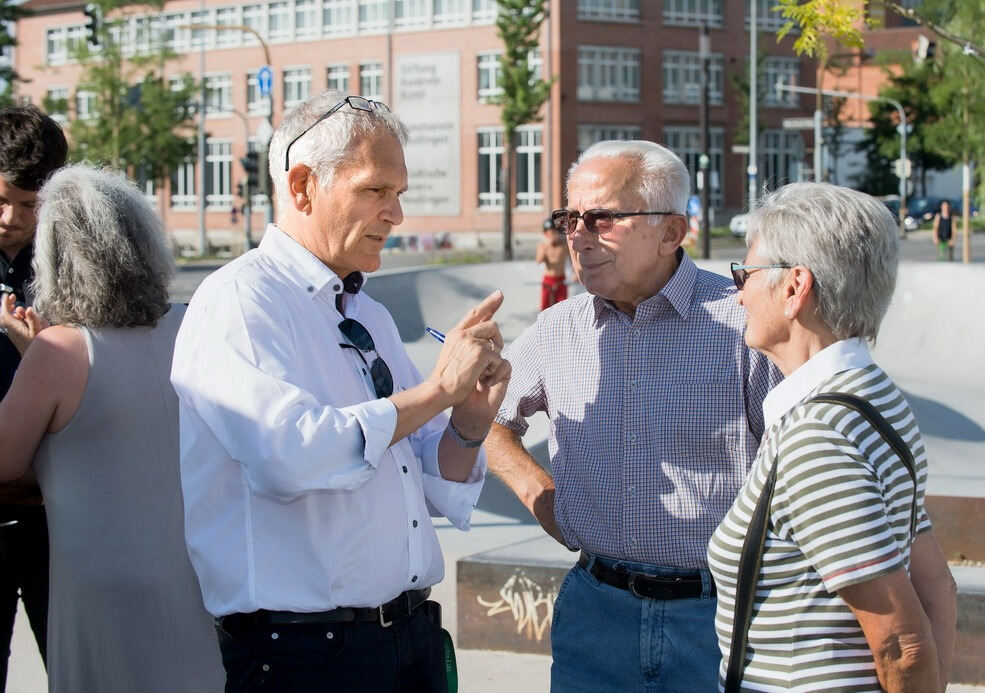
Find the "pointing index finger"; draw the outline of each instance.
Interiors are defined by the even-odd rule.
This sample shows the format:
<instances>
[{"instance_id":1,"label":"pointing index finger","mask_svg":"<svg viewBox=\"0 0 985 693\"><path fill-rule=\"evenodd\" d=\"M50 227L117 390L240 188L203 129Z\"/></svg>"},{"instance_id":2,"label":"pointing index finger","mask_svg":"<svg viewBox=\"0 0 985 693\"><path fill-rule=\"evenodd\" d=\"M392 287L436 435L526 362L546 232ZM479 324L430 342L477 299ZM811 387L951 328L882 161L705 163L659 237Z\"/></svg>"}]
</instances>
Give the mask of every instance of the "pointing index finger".
<instances>
[{"instance_id":1,"label":"pointing index finger","mask_svg":"<svg viewBox=\"0 0 985 693\"><path fill-rule=\"evenodd\" d=\"M497 289L469 311L465 315L455 327L461 331L482 322L489 321L502 304L504 297L502 292Z\"/></svg>"}]
</instances>

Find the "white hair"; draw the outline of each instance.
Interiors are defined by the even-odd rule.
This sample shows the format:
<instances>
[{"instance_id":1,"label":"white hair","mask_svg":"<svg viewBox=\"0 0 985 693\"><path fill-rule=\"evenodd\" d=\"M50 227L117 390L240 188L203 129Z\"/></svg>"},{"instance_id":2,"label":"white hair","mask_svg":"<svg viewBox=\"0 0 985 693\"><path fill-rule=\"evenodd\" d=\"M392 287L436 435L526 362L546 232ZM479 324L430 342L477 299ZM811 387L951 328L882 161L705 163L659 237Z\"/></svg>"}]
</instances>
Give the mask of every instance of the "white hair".
<instances>
[{"instance_id":1,"label":"white hair","mask_svg":"<svg viewBox=\"0 0 985 693\"><path fill-rule=\"evenodd\" d=\"M664 211L684 214L690 193L690 176L685 165L677 155L664 146L646 140L610 140L596 143L583 152L568 171L568 183L578 166L592 160L604 158L617 159L627 159L635 163L639 169L636 193L642 202L647 205L649 211ZM651 217L649 223L655 225L659 223L659 218Z\"/></svg>"},{"instance_id":2,"label":"white hair","mask_svg":"<svg viewBox=\"0 0 985 693\"><path fill-rule=\"evenodd\" d=\"M407 139L407 130L401 121L387 110L359 111L344 106L295 142L290 148L290 164L304 162L314 171L322 188L329 186L338 167L345 162L355 143L362 138L389 134L405 146ZM279 205L287 205L289 201L285 167L287 146L308 127L347 96L334 90L325 90L308 98L289 112L273 135L269 145L268 164L271 178Z\"/></svg>"},{"instance_id":3,"label":"white hair","mask_svg":"<svg viewBox=\"0 0 985 693\"><path fill-rule=\"evenodd\" d=\"M153 326L169 308L168 287L174 271L174 261L159 218L142 192L122 174L84 164L77 164L57 170L39 191L39 211L33 264L35 276L31 286L35 308L53 323L103 327Z\"/></svg>"},{"instance_id":4,"label":"white hair","mask_svg":"<svg viewBox=\"0 0 985 693\"><path fill-rule=\"evenodd\" d=\"M813 276L818 318L840 339L859 337L874 341L895 289L900 251L897 225L886 206L871 196L858 191L826 183L793 183L785 186L767 196L759 207L750 214L746 241L749 248L759 242L757 252L764 264L799 264L808 268ZM775 287L783 277L784 270L764 270L768 284Z\"/></svg>"}]
</instances>

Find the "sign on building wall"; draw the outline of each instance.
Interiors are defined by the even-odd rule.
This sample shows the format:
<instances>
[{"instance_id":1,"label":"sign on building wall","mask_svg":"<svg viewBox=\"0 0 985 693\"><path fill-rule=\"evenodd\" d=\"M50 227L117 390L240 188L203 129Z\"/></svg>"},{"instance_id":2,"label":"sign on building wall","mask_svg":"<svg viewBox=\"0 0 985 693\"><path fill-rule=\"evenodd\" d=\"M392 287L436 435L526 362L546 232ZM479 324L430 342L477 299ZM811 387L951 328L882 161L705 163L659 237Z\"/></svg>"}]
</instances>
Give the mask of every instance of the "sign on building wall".
<instances>
[{"instance_id":1,"label":"sign on building wall","mask_svg":"<svg viewBox=\"0 0 985 693\"><path fill-rule=\"evenodd\" d=\"M408 128L409 139L405 152L410 187L401 199L404 215L423 216L458 216L461 212L460 56L458 52L402 55L396 59L395 111Z\"/></svg>"}]
</instances>

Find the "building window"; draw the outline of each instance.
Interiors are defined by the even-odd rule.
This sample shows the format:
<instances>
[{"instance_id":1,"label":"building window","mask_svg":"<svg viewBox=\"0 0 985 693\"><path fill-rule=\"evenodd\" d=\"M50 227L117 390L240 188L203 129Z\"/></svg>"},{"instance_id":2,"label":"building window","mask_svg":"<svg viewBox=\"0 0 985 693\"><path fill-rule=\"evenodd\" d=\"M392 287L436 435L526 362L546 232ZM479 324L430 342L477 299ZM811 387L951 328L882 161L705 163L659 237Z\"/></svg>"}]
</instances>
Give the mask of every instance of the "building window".
<instances>
[{"instance_id":1,"label":"building window","mask_svg":"<svg viewBox=\"0 0 985 693\"><path fill-rule=\"evenodd\" d=\"M232 100L231 96L232 84L232 78L230 73L205 75L206 95L206 115L226 115L232 112Z\"/></svg>"},{"instance_id":2,"label":"building window","mask_svg":"<svg viewBox=\"0 0 985 693\"><path fill-rule=\"evenodd\" d=\"M466 23L468 17L466 0L434 0L433 6L434 10L433 21L436 26L462 24Z\"/></svg>"},{"instance_id":3,"label":"building window","mask_svg":"<svg viewBox=\"0 0 985 693\"><path fill-rule=\"evenodd\" d=\"M266 209L268 205L268 198L266 194L260 193L255 191L251 191L251 209L254 211ZM261 153L266 145L261 145L257 137L250 137L247 142L247 151ZM259 175L265 175L265 172L261 171Z\"/></svg>"},{"instance_id":4,"label":"building window","mask_svg":"<svg viewBox=\"0 0 985 693\"><path fill-rule=\"evenodd\" d=\"M696 26L706 24L710 27L721 27L723 23L723 0L664 0L663 20L666 24Z\"/></svg>"},{"instance_id":5,"label":"building window","mask_svg":"<svg viewBox=\"0 0 985 693\"><path fill-rule=\"evenodd\" d=\"M665 103L699 103L701 98L701 61L698 52L666 51L663 54L663 99ZM709 61L709 104L720 105L723 101L723 57L719 54L711 54Z\"/></svg>"},{"instance_id":6,"label":"building window","mask_svg":"<svg viewBox=\"0 0 985 693\"><path fill-rule=\"evenodd\" d=\"M97 97L95 92L83 90L77 90L75 96L76 118L80 120L91 120L97 116Z\"/></svg>"},{"instance_id":7,"label":"building window","mask_svg":"<svg viewBox=\"0 0 985 693\"><path fill-rule=\"evenodd\" d=\"M478 76L478 97L480 101L486 101L493 97L499 96L503 92L502 88L499 84L500 64L500 52L485 52L478 54L477 58Z\"/></svg>"},{"instance_id":8,"label":"building window","mask_svg":"<svg viewBox=\"0 0 985 693\"><path fill-rule=\"evenodd\" d=\"M664 143L681 158L691 175L691 189L696 195L698 190L697 184L698 160L701 153L700 142L700 130L696 127L666 127L664 133ZM710 163L708 177L710 205L719 207L723 205L724 177L724 128L712 127L709 131L709 149Z\"/></svg>"},{"instance_id":9,"label":"building window","mask_svg":"<svg viewBox=\"0 0 985 693\"><path fill-rule=\"evenodd\" d=\"M210 48L214 46L215 42L215 30L207 29L191 29L190 48L196 50L201 47ZM214 25L210 10L203 11L195 11L190 14L190 26Z\"/></svg>"},{"instance_id":10,"label":"building window","mask_svg":"<svg viewBox=\"0 0 985 693\"><path fill-rule=\"evenodd\" d=\"M472 0L472 16L473 22L479 24L492 23L495 21L498 11L498 6L495 0Z\"/></svg>"},{"instance_id":11,"label":"building window","mask_svg":"<svg viewBox=\"0 0 985 693\"><path fill-rule=\"evenodd\" d=\"M586 20L629 21L639 20L640 16L639 0L578 0L577 9L579 19Z\"/></svg>"},{"instance_id":12,"label":"building window","mask_svg":"<svg viewBox=\"0 0 985 693\"><path fill-rule=\"evenodd\" d=\"M286 2L274 2L269 5L268 10L268 37L270 41L286 40L291 38L291 13L289 4Z\"/></svg>"},{"instance_id":13,"label":"building window","mask_svg":"<svg viewBox=\"0 0 985 693\"><path fill-rule=\"evenodd\" d=\"M195 166L193 161L187 161L179 166L171 175L170 206L175 209L188 209L197 207L197 200L195 190Z\"/></svg>"},{"instance_id":14,"label":"building window","mask_svg":"<svg viewBox=\"0 0 985 693\"><path fill-rule=\"evenodd\" d=\"M266 6L262 5L248 5L243 7L243 25L253 30L262 37L266 37ZM244 32L244 43L253 44L258 43L257 37L249 32Z\"/></svg>"},{"instance_id":15,"label":"building window","mask_svg":"<svg viewBox=\"0 0 985 693\"><path fill-rule=\"evenodd\" d=\"M52 119L60 123L65 123L68 119L68 107L69 91L68 87L48 87L44 103L44 108Z\"/></svg>"},{"instance_id":16,"label":"building window","mask_svg":"<svg viewBox=\"0 0 985 693\"><path fill-rule=\"evenodd\" d=\"M430 0L395 0L394 5L394 23L397 28L404 28L426 26L428 22L430 13Z\"/></svg>"},{"instance_id":17,"label":"building window","mask_svg":"<svg viewBox=\"0 0 985 693\"><path fill-rule=\"evenodd\" d=\"M775 0L755 0L756 4L757 30L761 32L765 31L774 32L783 27L787 21L779 12ZM748 32L749 24L749 18L750 0L745 0L744 7L744 12L745 22L744 27ZM791 31L797 32L796 24Z\"/></svg>"},{"instance_id":18,"label":"building window","mask_svg":"<svg viewBox=\"0 0 985 693\"><path fill-rule=\"evenodd\" d=\"M253 116L264 116L268 115L268 101L267 97L261 95L257 79L257 70L251 70L247 72L247 114Z\"/></svg>"},{"instance_id":19,"label":"building window","mask_svg":"<svg viewBox=\"0 0 985 693\"><path fill-rule=\"evenodd\" d=\"M542 132L542 126L524 126L517 129L516 164L516 206L521 207L543 207L543 193L541 185L541 168L543 151Z\"/></svg>"},{"instance_id":20,"label":"building window","mask_svg":"<svg viewBox=\"0 0 985 693\"><path fill-rule=\"evenodd\" d=\"M478 207L486 209L502 209L504 196L501 189L502 165L502 158L504 153L503 138L503 132L501 128L483 128L478 131Z\"/></svg>"},{"instance_id":21,"label":"building window","mask_svg":"<svg viewBox=\"0 0 985 693\"><path fill-rule=\"evenodd\" d=\"M358 0L358 27L360 32L371 32L386 31L389 25L388 10L388 0Z\"/></svg>"},{"instance_id":22,"label":"building window","mask_svg":"<svg viewBox=\"0 0 985 693\"><path fill-rule=\"evenodd\" d=\"M801 165L803 161L804 151L803 139L801 133L782 130L764 130L760 136L760 145L758 152L760 176L764 187L769 190L778 188L788 183L800 181L801 175Z\"/></svg>"},{"instance_id":23,"label":"building window","mask_svg":"<svg viewBox=\"0 0 985 693\"><path fill-rule=\"evenodd\" d=\"M206 144L206 163L205 176L206 208L229 210L233 203L231 180L232 155L231 150L231 143L227 140L210 140Z\"/></svg>"},{"instance_id":24,"label":"building window","mask_svg":"<svg viewBox=\"0 0 985 693\"><path fill-rule=\"evenodd\" d=\"M190 30L186 27L189 23L187 15L183 14L170 14L165 16L165 41L168 48L176 53L185 52L189 49L190 39Z\"/></svg>"},{"instance_id":25,"label":"building window","mask_svg":"<svg viewBox=\"0 0 985 693\"><path fill-rule=\"evenodd\" d=\"M350 0L323 0L323 31L325 35L337 35L351 33L353 24L353 19L352 4Z\"/></svg>"},{"instance_id":26,"label":"building window","mask_svg":"<svg viewBox=\"0 0 985 693\"><path fill-rule=\"evenodd\" d=\"M46 32L46 55L48 64L57 64L67 61L68 55L66 37L66 31L64 27L49 29Z\"/></svg>"},{"instance_id":27,"label":"building window","mask_svg":"<svg viewBox=\"0 0 985 693\"><path fill-rule=\"evenodd\" d=\"M381 62L375 61L371 62L361 63L359 68L360 90L360 94L366 98L376 100L382 100L382 84L383 70Z\"/></svg>"},{"instance_id":28,"label":"building window","mask_svg":"<svg viewBox=\"0 0 985 693\"><path fill-rule=\"evenodd\" d=\"M346 94L349 94L349 69L347 65L342 64L328 66L327 71L327 88Z\"/></svg>"},{"instance_id":29,"label":"building window","mask_svg":"<svg viewBox=\"0 0 985 693\"><path fill-rule=\"evenodd\" d=\"M241 24L239 17L239 7L224 7L216 10L216 24L225 27L236 27ZM236 46L241 44L243 32L238 29L226 29L217 31L216 41L218 46L228 47L229 46Z\"/></svg>"},{"instance_id":30,"label":"building window","mask_svg":"<svg viewBox=\"0 0 985 693\"><path fill-rule=\"evenodd\" d=\"M799 81L800 65L798 58L789 57L767 56L764 62L763 77L758 90L764 104L768 106L775 106L794 107L798 106L798 95L793 92L778 92L775 87L777 83L792 86L797 85Z\"/></svg>"},{"instance_id":31,"label":"building window","mask_svg":"<svg viewBox=\"0 0 985 693\"><path fill-rule=\"evenodd\" d=\"M311 74L309 68L290 68L283 71L284 93L284 109L291 108L306 100L310 96L311 84Z\"/></svg>"},{"instance_id":32,"label":"building window","mask_svg":"<svg viewBox=\"0 0 985 693\"><path fill-rule=\"evenodd\" d=\"M629 49L592 46L579 46L578 51L578 100L638 102L640 93L640 49Z\"/></svg>"},{"instance_id":33,"label":"building window","mask_svg":"<svg viewBox=\"0 0 985 693\"><path fill-rule=\"evenodd\" d=\"M578 155L597 142L609 140L632 140L639 139L641 134L641 127L628 125L578 125Z\"/></svg>"},{"instance_id":34,"label":"building window","mask_svg":"<svg viewBox=\"0 0 985 693\"><path fill-rule=\"evenodd\" d=\"M296 0L294 9L295 31L295 37L299 39L314 37L318 35L319 27L317 20L317 14L315 0Z\"/></svg>"}]
</instances>

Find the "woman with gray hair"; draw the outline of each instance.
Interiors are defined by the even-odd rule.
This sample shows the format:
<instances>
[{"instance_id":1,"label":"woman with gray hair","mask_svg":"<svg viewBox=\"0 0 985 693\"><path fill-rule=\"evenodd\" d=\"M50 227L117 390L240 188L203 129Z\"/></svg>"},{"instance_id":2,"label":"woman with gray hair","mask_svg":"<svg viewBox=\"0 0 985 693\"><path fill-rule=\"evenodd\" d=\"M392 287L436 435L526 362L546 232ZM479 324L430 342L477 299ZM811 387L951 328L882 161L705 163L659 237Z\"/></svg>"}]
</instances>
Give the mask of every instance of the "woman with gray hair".
<instances>
[{"instance_id":1,"label":"woman with gray hair","mask_svg":"<svg viewBox=\"0 0 985 693\"><path fill-rule=\"evenodd\" d=\"M183 509L179 482L177 400L169 381L173 344L185 307L168 303L168 284L175 268L161 225L146 199L124 176L78 164L60 170L42 187L35 253L34 309L23 310L6 295L0 307L0 323L22 351L23 360L10 390L0 404L0 481L11 482L34 472L42 490L49 518L51 571L48 640L50 691L151 692L221 691L224 679L216 642L183 539Z\"/></svg>"},{"instance_id":2,"label":"woman with gray hair","mask_svg":"<svg viewBox=\"0 0 985 693\"><path fill-rule=\"evenodd\" d=\"M956 604L953 581L923 507L928 463L917 423L903 394L873 361L866 342L874 342L895 288L899 257L896 224L882 203L860 192L823 183L788 184L771 195L749 217L745 264L732 263L732 273L748 316L745 343L766 355L786 377L763 401L766 431L756 461L735 503L712 537L707 556L719 593L716 627L724 659L719 673L726 690L869 691L941 691L946 687L953 648Z\"/></svg>"}]
</instances>

